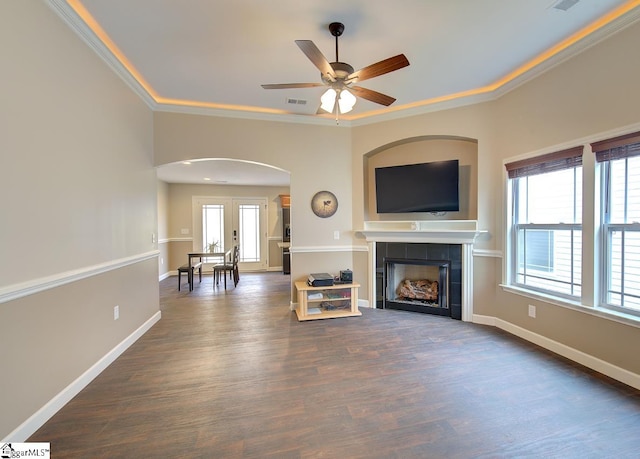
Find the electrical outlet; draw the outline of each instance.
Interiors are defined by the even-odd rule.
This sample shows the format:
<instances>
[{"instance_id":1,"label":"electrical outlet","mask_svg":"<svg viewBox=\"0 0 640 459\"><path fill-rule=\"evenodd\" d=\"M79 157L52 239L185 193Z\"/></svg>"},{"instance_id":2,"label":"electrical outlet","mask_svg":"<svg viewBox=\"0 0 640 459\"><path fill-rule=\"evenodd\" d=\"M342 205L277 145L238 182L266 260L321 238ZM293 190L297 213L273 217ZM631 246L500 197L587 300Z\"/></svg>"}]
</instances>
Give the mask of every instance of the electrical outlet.
<instances>
[{"instance_id":1,"label":"electrical outlet","mask_svg":"<svg viewBox=\"0 0 640 459\"><path fill-rule=\"evenodd\" d=\"M529 317L534 318L536 318L536 306L532 305L528 305L528 313Z\"/></svg>"},{"instance_id":2,"label":"electrical outlet","mask_svg":"<svg viewBox=\"0 0 640 459\"><path fill-rule=\"evenodd\" d=\"M334 231L334 238L335 240L339 240L340 238L340 232L341 231L338 230Z\"/></svg>"},{"instance_id":3,"label":"electrical outlet","mask_svg":"<svg viewBox=\"0 0 640 459\"><path fill-rule=\"evenodd\" d=\"M114 320L118 320L119 318L119 306L117 305L115 306L114 307L113 313L114 317Z\"/></svg>"}]
</instances>

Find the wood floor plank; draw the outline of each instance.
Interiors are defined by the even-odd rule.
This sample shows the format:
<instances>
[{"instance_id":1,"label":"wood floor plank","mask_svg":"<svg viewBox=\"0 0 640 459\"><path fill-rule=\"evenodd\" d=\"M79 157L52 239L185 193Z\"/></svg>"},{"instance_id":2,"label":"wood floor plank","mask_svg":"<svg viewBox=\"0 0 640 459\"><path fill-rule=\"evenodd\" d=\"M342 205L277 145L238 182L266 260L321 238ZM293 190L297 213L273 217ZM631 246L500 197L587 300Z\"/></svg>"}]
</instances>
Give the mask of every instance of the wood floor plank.
<instances>
[{"instance_id":1,"label":"wood floor plank","mask_svg":"<svg viewBox=\"0 0 640 459\"><path fill-rule=\"evenodd\" d=\"M299 322L289 308L290 277L277 273L243 273L237 288L215 289L210 274L191 292L177 289L175 277L160 282L162 319L28 440L51 442L52 458L142 457L237 458L500 458L523 457L567 458L637 458L640 447L640 392L492 327L403 311L364 309L361 317Z\"/></svg>"}]
</instances>

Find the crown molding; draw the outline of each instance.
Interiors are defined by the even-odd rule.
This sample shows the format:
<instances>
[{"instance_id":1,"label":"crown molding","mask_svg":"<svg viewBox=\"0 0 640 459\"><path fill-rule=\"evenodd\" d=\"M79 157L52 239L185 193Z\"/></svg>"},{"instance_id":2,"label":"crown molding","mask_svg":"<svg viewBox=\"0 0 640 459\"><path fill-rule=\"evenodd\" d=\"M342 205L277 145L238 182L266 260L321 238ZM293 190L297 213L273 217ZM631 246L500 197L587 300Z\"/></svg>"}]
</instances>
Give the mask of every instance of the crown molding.
<instances>
[{"instance_id":1,"label":"crown molding","mask_svg":"<svg viewBox=\"0 0 640 459\"><path fill-rule=\"evenodd\" d=\"M492 93L488 92L486 93L454 98L442 102L426 103L418 106L406 107L400 106L391 111L369 115L365 114L360 118L351 121L352 126L362 126L382 122L395 120L427 114L477 104L494 100L496 98Z\"/></svg>"},{"instance_id":2,"label":"crown molding","mask_svg":"<svg viewBox=\"0 0 640 459\"><path fill-rule=\"evenodd\" d=\"M257 111L224 109L211 107L195 107L186 105L170 104L156 104L154 111L161 112L177 113L209 116L229 118L237 118L251 120L278 122L301 124L346 127L351 127L351 120L339 119L337 124L335 118L311 115L291 114L286 113L282 114L266 113Z\"/></svg>"},{"instance_id":3,"label":"crown molding","mask_svg":"<svg viewBox=\"0 0 640 459\"><path fill-rule=\"evenodd\" d=\"M80 37L82 41L90 47L143 101L150 109L155 111L158 105L153 98L140 84L86 24L64 0L47 0L46 2L55 13Z\"/></svg>"},{"instance_id":4,"label":"crown molding","mask_svg":"<svg viewBox=\"0 0 640 459\"><path fill-rule=\"evenodd\" d=\"M603 26L527 71L496 88L485 92L479 92L482 88L475 89L474 95L447 95L431 102L427 101L354 115L337 120L328 116L305 115L282 113L269 113L258 108L254 111L249 110L162 103L153 98L64 0L46 0L48 4L79 37L104 60L107 64L144 102L152 111L200 115L286 123L341 127L347 128L406 118L495 100L510 92L636 22L640 17L640 8L636 8Z\"/></svg>"},{"instance_id":5,"label":"crown molding","mask_svg":"<svg viewBox=\"0 0 640 459\"><path fill-rule=\"evenodd\" d=\"M501 86L493 91L493 99L497 99L510 92L520 86L536 78L544 73L576 56L599 43L612 36L634 23L640 19L640 8L636 8L603 26L578 41L537 65L528 71Z\"/></svg>"}]
</instances>

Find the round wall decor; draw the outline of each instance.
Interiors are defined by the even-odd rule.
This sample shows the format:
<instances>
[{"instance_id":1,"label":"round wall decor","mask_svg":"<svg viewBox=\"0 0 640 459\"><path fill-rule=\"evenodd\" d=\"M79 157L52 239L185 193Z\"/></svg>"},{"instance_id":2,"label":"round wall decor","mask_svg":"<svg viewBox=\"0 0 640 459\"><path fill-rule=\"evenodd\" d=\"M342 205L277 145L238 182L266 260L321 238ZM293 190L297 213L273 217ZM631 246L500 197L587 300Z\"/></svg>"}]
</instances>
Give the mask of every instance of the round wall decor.
<instances>
[{"instance_id":1,"label":"round wall decor","mask_svg":"<svg viewBox=\"0 0 640 459\"><path fill-rule=\"evenodd\" d=\"M338 202L336 196L332 192L328 191L318 191L313 197L311 201L311 207L314 214L321 218L325 218L330 217L336 213L338 206Z\"/></svg>"}]
</instances>

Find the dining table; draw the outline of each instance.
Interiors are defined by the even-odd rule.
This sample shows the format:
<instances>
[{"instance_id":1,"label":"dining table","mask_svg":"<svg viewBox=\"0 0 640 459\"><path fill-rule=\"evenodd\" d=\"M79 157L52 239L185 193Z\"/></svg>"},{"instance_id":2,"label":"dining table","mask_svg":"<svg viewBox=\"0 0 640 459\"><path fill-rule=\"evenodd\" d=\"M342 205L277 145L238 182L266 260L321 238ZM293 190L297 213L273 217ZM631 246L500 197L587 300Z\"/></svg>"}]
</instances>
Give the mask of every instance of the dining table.
<instances>
[{"instance_id":1,"label":"dining table","mask_svg":"<svg viewBox=\"0 0 640 459\"><path fill-rule=\"evenodd\" d=\"M189 280L189 284L193 289L193 281L194 269L192 269L196 263L203 263L203 259L216 258L215 263L224 262L230 259L231 253L231 249L225 251L207 252L188 252L188 264L189 268L188 273ZM194 262L194 258L198 260L197 262Z\"/></svg>"}]
</instances>

